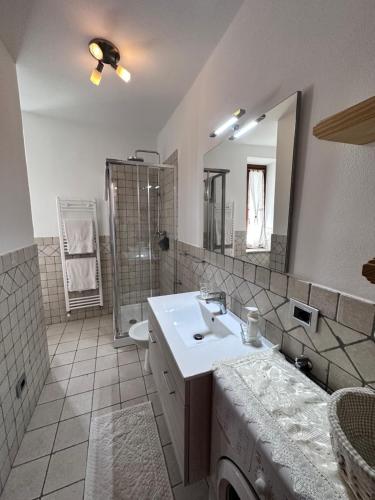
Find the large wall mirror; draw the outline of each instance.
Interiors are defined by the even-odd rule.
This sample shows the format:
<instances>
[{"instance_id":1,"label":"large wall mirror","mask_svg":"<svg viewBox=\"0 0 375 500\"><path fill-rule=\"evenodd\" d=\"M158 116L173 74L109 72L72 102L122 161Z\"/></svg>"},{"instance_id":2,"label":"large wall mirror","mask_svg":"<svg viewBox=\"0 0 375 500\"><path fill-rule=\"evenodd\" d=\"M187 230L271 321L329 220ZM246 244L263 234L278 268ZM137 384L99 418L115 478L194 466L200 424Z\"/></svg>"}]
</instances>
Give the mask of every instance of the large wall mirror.
<instances>
[{"instance_id":1,"label":"large wall mirror","mask_svg":"<svg viewBox=\"0 0 375 500\"><path fill-rule=\"evenodd\" d=\"M301 94L297 92L260 117L252 128L237 138L225 139L218 145L204 155L204 248L238 258L242 260L283 272L287 272L292 194L292 182L295 158L298 118Z\"/></svg>"}]
</instances>

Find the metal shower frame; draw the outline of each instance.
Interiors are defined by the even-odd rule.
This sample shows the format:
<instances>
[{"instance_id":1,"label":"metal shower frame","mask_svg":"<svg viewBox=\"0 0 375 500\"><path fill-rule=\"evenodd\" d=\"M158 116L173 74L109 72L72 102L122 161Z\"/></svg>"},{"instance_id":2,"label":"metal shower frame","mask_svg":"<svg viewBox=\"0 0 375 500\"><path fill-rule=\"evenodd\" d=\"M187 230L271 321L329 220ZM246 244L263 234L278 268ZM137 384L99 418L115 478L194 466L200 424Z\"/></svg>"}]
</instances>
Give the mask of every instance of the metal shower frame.
<instances>
[{"instance_id":1,"label":"metal shower frame","mask_svg":"<svg viewBox=\"0 0 375 500\"><path fill-rule=\"evenodd\" d=\"M177 230L177 222L176 218L177 202L176 197L177 193L176 176L176 169L175 165L147 163L143 161L111 159L106 159L105 186L105 197L109 204L110 245L111 249L112 265L113 324L114 330L114 347L120 347L132 343L132 340L127 336L121 335L120 320L121 309L120 296L121 289L118 265L118 253L117 249L115 217L117 209L115 205L115 200L112 175L112 167L116 166L129 167L137 167L138 228L140 234L140 215L139 168L147 168L147 185L149 185L149 168L158 169L158 184L160 177L160 169L172 169L175 171L174 192L174 203L175 233ZM148 240L150 272L150 288L152 297L152 278L151 229L150 212L148 208ZM158 199L158 224L157 231L160 235L160 193ZM150 201L150 193L148 189L147 199L149 208ZM176 268L175 270L174 283L176 283ZM178 246L174 245L175 254ZM177 241L177 233L173 236ZM176 254L174 259L176 264Z\"/></svg>"}]
</instances>

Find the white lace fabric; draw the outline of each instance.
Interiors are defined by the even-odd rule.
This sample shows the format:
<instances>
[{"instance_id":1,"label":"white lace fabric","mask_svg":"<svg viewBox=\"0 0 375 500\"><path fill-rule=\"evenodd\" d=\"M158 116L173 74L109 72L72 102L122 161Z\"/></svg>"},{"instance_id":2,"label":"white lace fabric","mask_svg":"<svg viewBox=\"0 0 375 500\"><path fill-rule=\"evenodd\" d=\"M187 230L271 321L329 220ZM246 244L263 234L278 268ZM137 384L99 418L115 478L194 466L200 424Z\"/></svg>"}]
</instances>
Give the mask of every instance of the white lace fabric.
<instances>
[{"instance_id":1,"label":"white lace fabric","mask_svg":"<svg viewBox=\"0 0 375 500\"><path fill-rule=\"evenodd\" d=\"M305 500L341 500L350 498L343 483L339 477L337 464L330 444L327 404L330 396L287 362L284 357L274 350L270 350L234 361L221 363L215 367L214 375L222 391L222 397L218 396L216 412L222 426L237 451L244 458L249 437L245 437L245 432L257 433L255 437L270 446L274 463L285 468L296 499ZM224 393L228 396L234 406L233 411L229 408ZM236 424L231 420L237 418Z\"/></svg>"}]
</instances>

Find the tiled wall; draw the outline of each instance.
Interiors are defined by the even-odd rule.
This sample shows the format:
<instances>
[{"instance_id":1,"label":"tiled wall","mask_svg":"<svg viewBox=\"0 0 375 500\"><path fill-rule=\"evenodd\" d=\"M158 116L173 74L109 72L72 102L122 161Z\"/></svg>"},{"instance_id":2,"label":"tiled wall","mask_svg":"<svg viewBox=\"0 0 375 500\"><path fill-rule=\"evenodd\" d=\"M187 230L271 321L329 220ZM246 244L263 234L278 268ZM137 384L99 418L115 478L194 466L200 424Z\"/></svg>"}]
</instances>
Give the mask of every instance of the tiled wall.
<instances>
[{"instance_id":1,"label":"tiled wall","mask_svg":"<svg viewBox=\"0 0 375 500\"><path fill-rule=\"evenodd\" d=\"M177 233L177 180L178 154L176 150L164 163L175 166L175 169L166 169L160 172L161 206L161 230L166 232L169 239L169 251L160 251L160 294L171 294L175 292L176 269L176 253L177 249L176 245Z\"/></svg>"},{"instance_id":2,"label":"tiled wall","mask_svg":"<svg viewBox=\"0 0 375 500\"><path fill-rule=\"evenodd\" d=\"M111 260L109 240L109 236L100 236L100 246L102 277L103 295L103 308L96 307L78 310L72 312L71 317L67 319L66 312L64 290L59 239L58 237L36 238L35 242L38 246L38 254L43 297L43 301L46 324L58 323L62 321L88 318L90 317L109 314L112 310L112 277Z\"/></svg>"},{"instance_id":3,"label":"tiled wall","mask_svg":"<svg viewBox=\"0 0 375 500\"><path fill-rule=\"evenodd\" d=\"M23 436L44 384L45 379L49 369L49 359L43 309L42 296L37 249L36 244L32 246L0 256L0 409L0 490L4 485ZM22 373L26 374L27 382L20 398L16 398L16 385Z\"/></svg>"},{"instance_id":4,"label":"tiled wall","mask_svg":"<svg viewBox=\"0 0 375 500\"><path fill-rule=\"evenodd\" d=\"M264 318L264 332L266 337L275 344L280 344L282 352L292 357L304 353L310 358L313 364L313 374L324 387L334 390L344 387L368 385L375 388L375 354L374 325L375 305L310 283L298 280L290 276L229 257L206 251L178 241L178 256L177 278L181 283L177 291L179 292L199 289L199 281L209 281L215 288L226 291L231 311L245 319L247 314L244 306L257 306ZM289 301L291 297L317 308L321 313L319 320L317 333L310 333L291 319L289 313Z\"/></svg>"}]
</instances>

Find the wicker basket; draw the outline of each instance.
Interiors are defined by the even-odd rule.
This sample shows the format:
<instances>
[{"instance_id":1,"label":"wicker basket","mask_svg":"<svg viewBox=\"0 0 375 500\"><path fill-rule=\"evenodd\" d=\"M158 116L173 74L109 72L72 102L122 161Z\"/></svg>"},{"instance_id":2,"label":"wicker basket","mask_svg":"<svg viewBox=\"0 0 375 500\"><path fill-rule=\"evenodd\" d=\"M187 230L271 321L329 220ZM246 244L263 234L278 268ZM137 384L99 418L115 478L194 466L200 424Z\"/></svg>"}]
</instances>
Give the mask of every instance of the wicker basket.
<instances>
[{"instance_id":1,"label":"wicker basket","mask_svg":"<svg viewBox=\"0 0 375 500\"><path fill-rule=\"evenodd\" d=\"M332 395L328 405L328 416L330 424L332 446L338 463L341 476L358 500L375 500L375 392L369 389L360 388L340 389Z\"/></svg>"}]
</instances>

